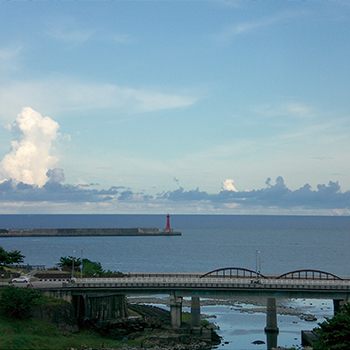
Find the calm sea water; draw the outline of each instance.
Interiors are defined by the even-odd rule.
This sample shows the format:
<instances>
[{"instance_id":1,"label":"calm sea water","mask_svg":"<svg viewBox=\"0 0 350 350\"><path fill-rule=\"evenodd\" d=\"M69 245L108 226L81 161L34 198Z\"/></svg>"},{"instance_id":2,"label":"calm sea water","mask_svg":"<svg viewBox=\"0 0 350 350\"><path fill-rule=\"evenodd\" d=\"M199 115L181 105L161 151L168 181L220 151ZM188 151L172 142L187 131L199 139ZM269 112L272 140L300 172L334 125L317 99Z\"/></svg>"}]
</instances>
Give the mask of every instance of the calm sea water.
<instances>
[{"instance_id":1,"label":"calm sea water","mask_svg":"<svg viewBox=\"0 0 350 350\"><path fill-rule=\"evenodd\" d=\"M7 250L18 249L25 255L25 263L52 267L57 264L61 256L85 257L93 261L100 261L104 269L129 272L205 272L224 267L240 267L256 270L256 252L260 251L261 273L283 273L300 269L313 269L325 271L341 276L350 276L350 217L283 216L171 215L171 223L172 229L181 231L183 236L169 237L52 237L0 238L0 246ZM72 228L113 227L156 227L164 229L166 221L165 215L0 215L0 228ZM251 349L266 349L266 345L251 345L254 340L266 340L263 330L266 321L264 314L247 315L224 305L215 307L203 307L202 312L217 315L216 323L221 327L221 334L228 343L219 347L226 350ZM305 329L312 329L317 323L308 324L294 316L278 316L280 330L278 345L289 346L300 344L300 330ZM319 321L325 316L332 316L332 301L313 301L308 303L308 308L313 307L312 313L318 313ZM305 301L296 301L305 309Z\"/></svg>"},{"instance_id":2,"label":"calm sea water","mask_svg":"<svg viewBox=\"0 0 350 350\"><path fill-rule=\"evenodd\" d=\"M342 276L350 276L350 257L349 253L350 241L350 217L282 216L180 215L172 215L171 220L172 229L182 231L182 236L170 237L54 237L0 238L0 245L7 250L18 249L26 256L25 262L30 264L51 267L58 263L60 257L69 255L82 256L100 262L105 269L127 272L205 272L224 267L240 267L256 270L256 250L260 251L262 273L283 273L299 269L316 269ZM0 215L0 228L77 228L108 227L156 227L164 229L166 221L165 215Z\"/></svg>"}]
</instances>

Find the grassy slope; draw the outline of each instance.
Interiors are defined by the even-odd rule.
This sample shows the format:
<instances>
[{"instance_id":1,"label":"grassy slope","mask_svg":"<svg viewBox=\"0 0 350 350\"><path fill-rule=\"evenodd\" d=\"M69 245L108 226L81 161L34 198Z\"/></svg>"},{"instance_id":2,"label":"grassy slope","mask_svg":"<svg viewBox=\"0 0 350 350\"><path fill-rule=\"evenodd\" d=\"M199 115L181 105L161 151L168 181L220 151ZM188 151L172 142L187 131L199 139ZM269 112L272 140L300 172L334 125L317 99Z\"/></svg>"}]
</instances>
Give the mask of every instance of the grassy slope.
<instances>
[{"instance_id":1,"label":"grassy slope","mask_svg":"<svg viewBox=\"0 0 350 350\"><path fill-rule=\"evenodd\" d=\"M54 325L34 320L19 320L7 318L0 316L0 349L58 349L81 348L85 346L92 348L101 348L102 346L112 348L120 347L122 343L111 339L104 338L92 331L83 330L76 334L72 334L67 332L58 330ZM137 345L135 343L129 345Z\"/></svg>"}]
</instances>

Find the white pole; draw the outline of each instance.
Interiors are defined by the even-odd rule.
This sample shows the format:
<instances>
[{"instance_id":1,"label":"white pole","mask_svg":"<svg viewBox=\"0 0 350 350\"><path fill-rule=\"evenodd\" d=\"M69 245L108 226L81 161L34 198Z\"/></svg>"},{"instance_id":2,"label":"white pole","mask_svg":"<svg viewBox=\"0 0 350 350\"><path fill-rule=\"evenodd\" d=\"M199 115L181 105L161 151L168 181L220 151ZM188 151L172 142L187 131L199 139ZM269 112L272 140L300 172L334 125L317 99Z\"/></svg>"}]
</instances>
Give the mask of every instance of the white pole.
<instances>
[{"instance_id":1,"label":"white pole","mask_svg":"<svg viewBox=\"0 0 350 350\"><path fill-rule=\"evenodd\" d=\"M74 257L75 251L73 251L72 262L72 276L71 276L73 280L74 276Z\"/></svg>"},{"instance_id":2,"label":"white pole","mask_svg":"<svg viewBox=\"0 0 350 350\"><path fill-rule=\"evenodd\" d=\"M83 275L83 250L81 247L81 279Z\"/></svg>"}]
</instances>

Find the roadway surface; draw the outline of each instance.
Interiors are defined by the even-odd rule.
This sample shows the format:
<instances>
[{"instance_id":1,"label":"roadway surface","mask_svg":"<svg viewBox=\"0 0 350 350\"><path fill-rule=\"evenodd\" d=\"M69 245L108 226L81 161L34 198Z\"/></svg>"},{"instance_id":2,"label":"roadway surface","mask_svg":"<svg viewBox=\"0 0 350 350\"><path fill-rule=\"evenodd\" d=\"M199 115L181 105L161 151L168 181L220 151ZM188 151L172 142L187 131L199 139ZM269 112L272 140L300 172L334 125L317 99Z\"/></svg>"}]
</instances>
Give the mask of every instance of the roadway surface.
<instances>
[{"instance_id":1,"label":"roadway surface","mask_svg":"<svg viewBox=\"0 0 350 350\"><path fill-rule=\"evenodd\" d=\"M350 299L350 280L338 280L322 279L318 280L306 279L279 279L269 278L263 279L210 277L204 278L194 277L190 275L176 275L172 276L168 274L162 276L158 274L157 276L114 278L78 278L73 282L49 280L38 281L32 280L30 285L35 288L43 290L53 289L56 290L70 290L73 294L90 293L116 293L134 295L174 294L180 296L191 296L195 295L215 298L216 297L228 297L236 295L257 295L271 297L316 298L333 299ZM27 287L27 283L12 283L19 287ZM10 285L4 282L0 285Z\"/></svg>"},{"instance_id":2,"label":"roadway surface","mask_svg":"<svg viewBox=\"0 0 350 350\"><path fill-rule=\"evenodd\" d=\"M181 296L190 296L194 295L210 297L230 297L238 294L245 295L257 295L271 297L281 297L339 299L350 299L350 280L329 280L325 279L321 280L302 279L298 280L294 279L275 279L271 278L263 279L208 277L209 278L187 277L171 277L167 274L162 277L139 277L117 278L112 279L106 278L76 279L75 283L64 282L62 288L71 289L74 294L79 291L94 292L117 292L135 295L166 294L173 294Z\"/></svg>"}]
</instances>

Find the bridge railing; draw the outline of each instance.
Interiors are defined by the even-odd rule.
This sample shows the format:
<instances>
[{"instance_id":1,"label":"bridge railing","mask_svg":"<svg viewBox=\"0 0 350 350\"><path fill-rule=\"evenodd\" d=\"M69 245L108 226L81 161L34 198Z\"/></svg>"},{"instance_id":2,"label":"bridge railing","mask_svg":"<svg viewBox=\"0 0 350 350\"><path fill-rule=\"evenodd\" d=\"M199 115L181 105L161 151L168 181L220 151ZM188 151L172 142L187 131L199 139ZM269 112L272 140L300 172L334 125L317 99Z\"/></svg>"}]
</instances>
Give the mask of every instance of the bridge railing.
<instances>
[{"instance_id":1,"label":"bridge railing","mask_svg":"<svg viewBox=\"0 0 350 350\"><path fill-rule=\"evenodd\" d=\"M258 279L236 278L229 279L221 277L215 279L211 277L198 278L186 276L187 277L167 277L163 275L162 277L159 276L145 277L115 278L90 278L76 279L75 283L80 284L87 284L96 285L100 284L121 285L131 285L135 284L152 285L156 284L177 286L178 285L194 284L201 285L217 285L215 286L225 285L225 286L238 284L251 285L259 284L260 285L292 286L305 285L323 286L350 285L350 280L312 280L280 279L276 278L272 279Z\"/></svg>"}]
</instances>

